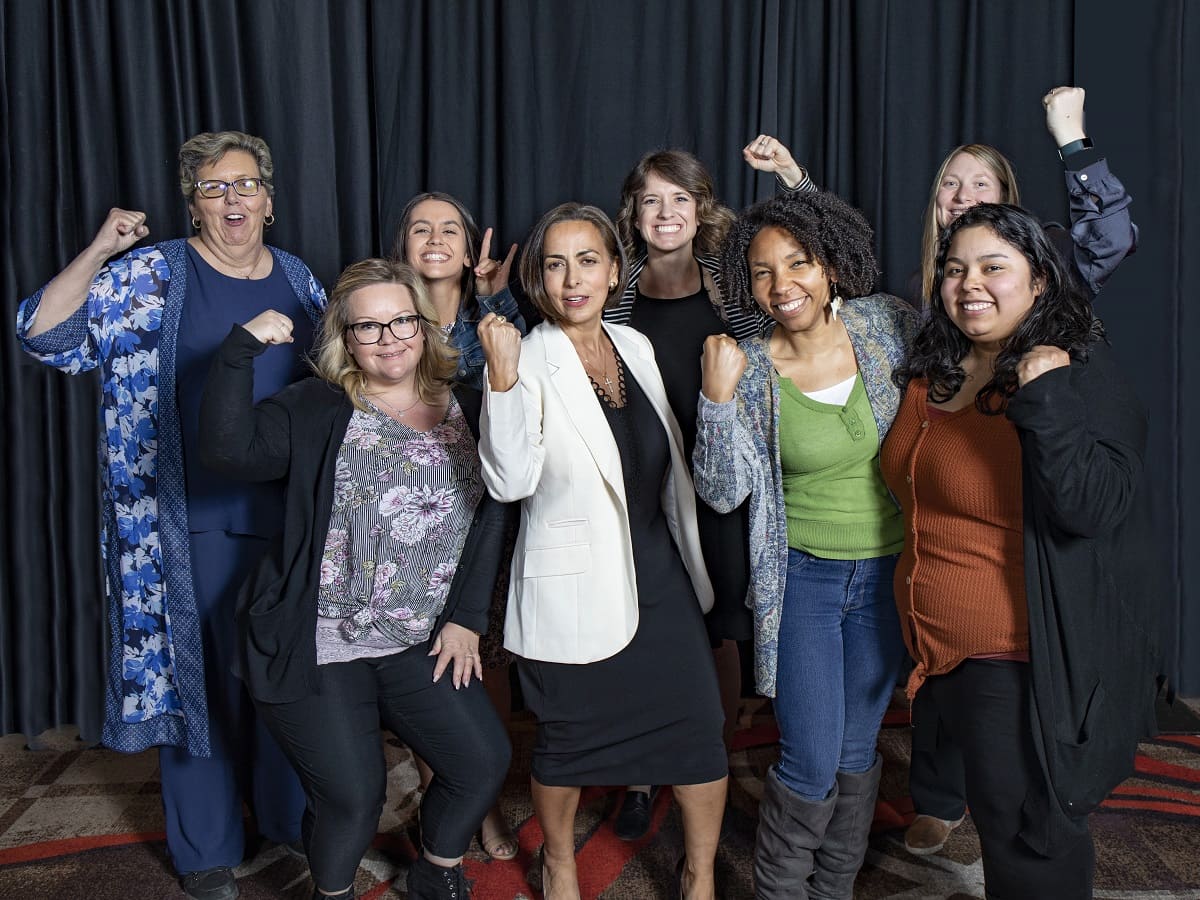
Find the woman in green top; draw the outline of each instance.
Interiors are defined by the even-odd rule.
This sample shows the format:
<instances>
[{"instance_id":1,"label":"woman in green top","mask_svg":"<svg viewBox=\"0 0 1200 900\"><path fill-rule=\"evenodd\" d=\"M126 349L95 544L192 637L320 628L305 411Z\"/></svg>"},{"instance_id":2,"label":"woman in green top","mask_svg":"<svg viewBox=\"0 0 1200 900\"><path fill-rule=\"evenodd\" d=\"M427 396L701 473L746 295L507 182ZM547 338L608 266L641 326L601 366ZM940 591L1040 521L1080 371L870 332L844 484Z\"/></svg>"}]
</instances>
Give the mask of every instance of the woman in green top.
<instances>
[{"instance_id":1,"label":"woman in green top","mask_svg":"<svg viewBox=\"0 0 1200 900\"><path fill-rule=\"evenodd\" d=\"M877 275L870 228L861 214L830 193L813 193L771 200L744 211L731 230L721 257L721 271L730 302L759 307L776 322L768 336L736 343L727 336L710 337L705 346L694 470L697 493L719 512L750 498L751 587L748 600L755 613L756 688L771 697L781 734L781 760L768 772L760 813L755 865L756 897L849 897L865 852L881 770L875 739L904 654L892 589L893 569L903 542L903 522L879 471L878 451L899 405L899 393L891 378L920 322L916 310L894 297L871 294Z\"/></svg>"}]
</instances>

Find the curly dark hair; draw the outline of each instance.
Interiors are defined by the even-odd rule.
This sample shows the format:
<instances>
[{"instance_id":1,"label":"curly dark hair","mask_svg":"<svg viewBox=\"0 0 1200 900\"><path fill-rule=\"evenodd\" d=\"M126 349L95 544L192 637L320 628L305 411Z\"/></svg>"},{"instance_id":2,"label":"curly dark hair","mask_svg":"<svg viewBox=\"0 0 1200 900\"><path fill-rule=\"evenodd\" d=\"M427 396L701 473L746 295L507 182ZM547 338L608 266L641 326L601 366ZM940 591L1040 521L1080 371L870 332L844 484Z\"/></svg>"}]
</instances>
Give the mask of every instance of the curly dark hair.
<instances>
[{"instance_id":1,"label":"curly dark hair","mask_svg":"<svg viewBox=\"0 0 1200 900\"><path fill-rule=\"evenodd\" d=\"M1090 299L1047 238L1039 221L1024 209L1010 204L980 204L964 212L947 228L939 243L929 317L916 337L907 363L893 372L893 380L903 390L915 377L928 379L928 397L935 402L945 402L956 395L966 379L961 363L973 345L949 317L941 296L947 255L954 236L964 229L982 226L1021 253L1030 265L1031 275L1044 281L1044 288L1034 299L1034 304L995 358L992 378L976 393L975 406L983 414L996 415L1005 412L1008 400L1018 389L1017 366L1023 355L1039 344L1058 347L1069 352L1073 359L1087 361L1089 344L1105 338L1103 324L1094 316Z\"/></svg>"},{"instance_id":2,"label":"curly dark hair","mask_svg":"<svg viewBox=\"0 0 1200 900\"><path fill-rule=\"evenodd\" d=\"M759 309L751 291L747 255L752 240L764 227L777 226L788 232L840 287L842 295L847 299L864 296L872 292L879 274L873 248L873 230L861 213L833 193L819 191L790 196L781 196L751 206L739 215L727 236L720 255L722 284L729 300L748 312Z\"/></svg>"}]
</instances>

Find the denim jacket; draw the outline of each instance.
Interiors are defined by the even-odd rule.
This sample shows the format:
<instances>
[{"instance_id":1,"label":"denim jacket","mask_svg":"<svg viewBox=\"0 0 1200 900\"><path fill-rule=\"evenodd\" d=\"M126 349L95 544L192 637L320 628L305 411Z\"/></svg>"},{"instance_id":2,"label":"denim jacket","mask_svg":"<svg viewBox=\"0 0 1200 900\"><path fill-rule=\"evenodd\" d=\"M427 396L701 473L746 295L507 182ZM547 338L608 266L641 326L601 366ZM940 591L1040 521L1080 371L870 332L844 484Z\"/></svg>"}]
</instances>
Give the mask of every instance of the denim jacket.
<instances>
[{"instance_id":1,"label":"denim jacket","mask_svg":"<svg viewBox=\"0 0 1200 900\"><path fill-rule=\"evenodd\" d=\"M456 346L460 353L456 378L459 383L481 391L485 358L477 332L478 323L490 312L505 316L524 336L527 332L527 327L521 315L516 300L507 286L494 295L475 298L475 303L469 305L477 308L468 310L468 304L461 304L455 321L447 340Z\"/></svg>"}]
</instances>

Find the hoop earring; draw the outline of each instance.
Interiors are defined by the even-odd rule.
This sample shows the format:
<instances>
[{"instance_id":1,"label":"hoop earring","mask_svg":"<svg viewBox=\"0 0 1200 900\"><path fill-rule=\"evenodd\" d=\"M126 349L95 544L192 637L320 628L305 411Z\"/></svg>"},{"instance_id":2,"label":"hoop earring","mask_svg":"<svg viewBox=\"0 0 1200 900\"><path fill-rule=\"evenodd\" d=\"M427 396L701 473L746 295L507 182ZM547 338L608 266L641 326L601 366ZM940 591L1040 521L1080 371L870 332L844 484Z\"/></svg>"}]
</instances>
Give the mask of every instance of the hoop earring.
<instances>
[{"instance_id":1,"label":"hoop earring","mask_svg":"<svg viewBox=\"0 0 1200 900\"><path fill-rule=\"evenodd\" d=\"M272 212L266 216L263 221L265 227L271 227L275 222L275 218Z\"/></svg>"},{"instance_id":2,"label":"hoop earring","mask_svg":"<svg viewBox=\"0 0 1200 900\"><path fill-rule=\"evenodd\" d=\"M830 301L830 305L832 320L837 321L839 311L844 301L840 295L837 281L830 282L830 287L832 294Z\"/></svg>"},{"instance_id":3,"label":"hoop earring","mask_svg":"<svg viewBox=\"0 0 1200 900\"><path fill-rule=\"evenodd\" d=\"M201 222L197 217L193 216L191 219L191 224L194 230L200 231L201 226Z\"/></svg>"}]
</instances>

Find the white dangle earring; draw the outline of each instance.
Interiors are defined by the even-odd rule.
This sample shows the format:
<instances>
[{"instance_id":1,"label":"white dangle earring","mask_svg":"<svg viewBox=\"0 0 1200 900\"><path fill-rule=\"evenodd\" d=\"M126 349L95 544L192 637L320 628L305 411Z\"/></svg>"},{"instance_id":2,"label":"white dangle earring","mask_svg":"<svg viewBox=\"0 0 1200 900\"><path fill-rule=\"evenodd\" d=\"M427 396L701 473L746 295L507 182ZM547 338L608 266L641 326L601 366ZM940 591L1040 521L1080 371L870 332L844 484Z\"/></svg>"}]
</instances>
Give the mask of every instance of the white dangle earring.
<instances>
[{"instance_id":1,"label":"white dangle earring","mask_svg":"<svg viewBox=\"0 0 1200 900\"><path fill-rule=\"evenodd\" d=\"M837 282L833 280L830 284L832 295L830 302L831 315L833 320L837 320L839 311L843 303L843 299L840 295Z\"/></svg>"}]
</instances>

